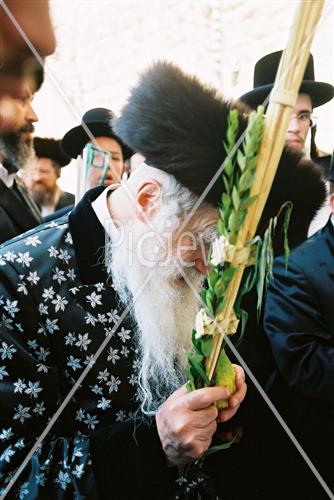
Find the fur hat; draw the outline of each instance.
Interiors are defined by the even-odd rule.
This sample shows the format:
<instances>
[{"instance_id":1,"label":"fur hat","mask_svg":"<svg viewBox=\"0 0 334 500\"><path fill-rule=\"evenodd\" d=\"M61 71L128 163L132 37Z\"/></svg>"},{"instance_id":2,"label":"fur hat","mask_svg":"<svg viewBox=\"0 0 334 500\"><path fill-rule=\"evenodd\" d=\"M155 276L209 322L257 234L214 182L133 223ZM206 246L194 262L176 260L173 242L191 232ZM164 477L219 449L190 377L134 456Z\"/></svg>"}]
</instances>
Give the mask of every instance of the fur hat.
<instances>
[{"instance_id":1,"label":"fur hat","mask_svg":"<svg viewBox=\"0 0 334 500\"><path fill-rule=\"evenodd\" d=\"M240 112L240 135L246 127L249 110L244 104L225 101L215 89L204 85L195 77L187 75L176 66L166 62L158 62L145 72L132 92L120 116L114 123L114 130L121 139L133 149L139 152L145 157L148 164L173 175L181 183L196 194L201 195L223 162L226 156L223 145L227 129L227 118L230 108L238 108ZM283 203L288 200L294 202L294 207L290 225L291 242L296 245L306 237L308 226L317 211L324 201L326 191L317 166L300 155L285 149L281 158L276 177L259 227L265 227L270 217L276 215ZM208 202L219 205L224 186L220 176L205 197Z\"/></svg>"},{"instance_id":2,"label":"fur hat","mask_svg":"<svg viewBox=\"0 0 334 500\"><path fill-rule=\"evenodd\" d=\"M55 162L61 167L63 167L68 164L71 160L71 158L64 154L60 146L60 141L52 138L46 138L34 137L33 141L34 145L35 155L40 158L48 158Z\"/></svg>"}]
</instances>

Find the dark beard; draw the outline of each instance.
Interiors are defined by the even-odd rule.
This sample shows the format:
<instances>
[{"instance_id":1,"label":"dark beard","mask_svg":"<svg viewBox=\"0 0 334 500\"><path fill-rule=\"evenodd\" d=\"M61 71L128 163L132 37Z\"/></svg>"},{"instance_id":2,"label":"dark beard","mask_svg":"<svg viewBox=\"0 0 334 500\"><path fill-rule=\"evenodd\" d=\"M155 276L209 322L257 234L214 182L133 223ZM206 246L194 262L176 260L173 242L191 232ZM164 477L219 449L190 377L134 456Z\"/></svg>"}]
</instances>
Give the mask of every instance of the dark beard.
<instances>
[{"instance_id":1,"label":"dark beard","mask_svg":"<svg viewBox=\"0 0 334 500\"><path fill-rule=\"evenodd\" d=\"M15 132L11 132L1 135L0 140L0 153L2 157L4 165L10 173L16 171L24 166L27 162L27 161L33 157L34 153L32 140L22 140L22 134L26 132L34 132L34 126L30 123Z\"/></svg>"}]
</instances>

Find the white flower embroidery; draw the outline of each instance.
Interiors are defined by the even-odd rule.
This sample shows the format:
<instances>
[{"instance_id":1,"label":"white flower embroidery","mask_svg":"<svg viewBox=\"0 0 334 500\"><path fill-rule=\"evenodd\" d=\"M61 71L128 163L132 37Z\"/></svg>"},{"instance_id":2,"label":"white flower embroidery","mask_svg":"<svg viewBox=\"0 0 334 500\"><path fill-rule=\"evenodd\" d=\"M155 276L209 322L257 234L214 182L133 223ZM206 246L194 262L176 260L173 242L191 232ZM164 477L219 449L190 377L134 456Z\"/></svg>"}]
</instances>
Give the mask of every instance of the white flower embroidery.
<instances>
[{"instance_id":1,"label":"white flower embroidery","mask_svg":"<svg viewBox=\"0 0 334 500\"><path fill-rule=\"evenodd\" d=\"M22 264L23 267L30 267L30 263L33 261L33 257L31 257L29 252L23 252L25 253L19 252L18 253L19 257L17 258L17 262Z\"/></svg>"},{"instance_id":2,"label":"white flower embroidery","mask_svg":"<svg viewBox=\"0 0 334 500\"><path fill-rule=\"evenodd\" d=\"M15 262L15 260L17 257L17 256L14 252L10 251L7 251L4 255L3 257L8 261L6 262Z\"/></svg>"},{"instance_id":3,"label":"white flower embroidery","mask_svg":"<svg viewBox=\"0 0 334 500\"><path fill-rule=\"evenodd\" d=\"M76 358L72 355L71 355L67 358L68 360L67 365L75 371L81 368L80 359L78 358Z\"/></svg>"},{"instance_id":4,"label":"white flower embroidery","mask_svg":"<svg viewBox=\"0 0 334 500\"><path fill-rule=\"evenodd\" d=\"M70 269L69 269L67 273L66 274L66 275L69 279L70 281L74 281L76 277L76 275L73 268L72 268ZM74 289L75 288L71 289L74 290Z\"/></svg>"},{"instance_id":5,"label":"white flower embroidery","mask_svg":"<svg viewBox=\"0 0 334 500\"><path fill-rule=\"evenodd\" d=\"M94 386L90 386L91 390L94 394L102 395L103 392L102 387L98 386L100 385L95 384Z\"/></svg>"},{"instance_id":6,"label":"white flower embroidery","mask_svg":"<svg viewBox=\"0 0 334 500\"><path fill-rule=\"evenodd\" d=\"M49 333L52 334L56 331L59 330L59 326L56 324L58 321L58 319L52 320L51 321L48 317L46 320L46 328Z\"/></svg>"},{"instance_id":7,"label":"white flower embroidery","mask_svg":"<svg viewBox=\"0 0 334 500\"><path fill-rule=\"evenodd\" d=\"M97 419L98 418L94 415L91 416L87 411L86 418L84 421L90 429L94 430L96 426L99 422Z\"/></svg>"},{"instance_id":8,"label":"white flower embroidery","mask_svg":"<svg viewBox=\"0 0 334 500\"><path fill-rule=\"evenodd\" d=\"M35 408L34 406L33 413L34 413L39 416L42 416L46 409L44 402L40 402L42 403L36 403Z\"/></svg>"},{"instance_id":9,"label":"white flower embroidery","mask_svg":"<svg viewBox=\"0 0 334 500\"><path fill-rule=\"evenodd\" d=\"M106 327L105 329L104 327L105 335L106 336L110 336L110 338L114 336L115 332L115 327L111 328L113 327Z\"/></svg>"},{"instance_id":10,"label":"white flower embroidery","mask_svg":"<svg viewBox=\"0 0 334 500\"><path fill-rule=\"evenodd\" d=\"M85 417L85 411L81 408L78 410L77 410L75 419L79 421L79 422L83 421L83 420Z\"/></svg>"},{"instance_id":11,"label":"white flower embroidery","mask_svg":"<svg viewBox=\"0 0 334 500\"><path fill-rule=\"evenodd\" d=\"M35 477L36 484L39 485L43 486L45 485L46 477L44 473L38 473L40 474L36 474Z\"/></svg>"},{"instance_id":12,"label":"white flower embroidery","mask_svg":"<svg viewBox=\"0 0 334 500\"><path fill-rule=\"evenodd\" d=\"M55 258L57 257L59 252L58 251L54 246L50 246L52 247L48 248L49 256L50 258L54 257Z\"/></svg>"},{"instance_id":13,"label":"white flower embroidery","mask_svg":"<svg viewBox=\"0 0 334 500\"><path fill-rule=\"evenodd\" d=\"M73 245L73 242L72 237L70 233L71 232L67 232L65 239L65 242L69 244L69 245Z\"/></svg>"},{"instance_id":14,"label":"white flower embroidery","mask_svg":"<svg viewBox=\"0 0 334 500\"><path fill-rule=\"evenodd\" d=\"M23 424L25 420L26 420L32 417L31 416L29 412L30 408L31 407L23 407L20 403L17 408L15 408L16 413L14 415L14 420L18 420Z\"/></svg>"},{"instance_id":15,"label":"white flower embroidery","mask_svg":"<svg viewBox=\"0 0 334 500\"><path fill-rule=\"evenodd\" d=\"M71 482L70 476L68 472L59 471L59 473L57 479L54 481L59 484L62 489L65 490L67 489L67 485Z\"/></svg>"},{"instance_id":16,"label":"white flower embroidery","mask_svg":"<svg viewBox=\"0 0 334 500\"><path fill-rule=\"evenodd\" d=\"M37 273L37 271L33 271L35 272L29 272L27 279L32 285L37 285L40 279L40 278Z\"/></svg>"},{"instance_id":17,"label":"white flower embroidery","mask_svg":"<svg viewBox=\"0 0 334 500\"><path fill-rule=\"evenodd\" d=\"M56 297L56 299L52 300L52 304L56 305L55 306L55 312L58 312L59 310L64 311L66 306L68 303L68 301L64 298L66 297L61 297L61 296L57 294Z\"/></svg>"},{"instance_id":18,"label":"white flower embroidery","mask_svg":"<svg viewBox=\"0 0 334 500\"><path fill-rule=\"evenodd\" d=\"M105 289L104 283L102 282L98 282L100 283L96 283L95 286L98 292L104 291Z\"/></svg>"},{"instance_id":19,"label":"white flower embroidery","mask_svg":"<svg viewBox=\"0 0 334 500\"><path fill-rule=\"evenodd\" d=\"M84 333L86 334L78 334L78 339L76 343L74 344L79 347L80 347L80 350L84 350L85 351L87 350L87 346L91 343L91 339L89 339L88 333Z\"/></svg>"},{"instance_id":20,"label":"white flower embroidery","mask_svg":"<svg viewBox=\"0 0 334 500\"><path fill-rule=\"evenodd\" d=\"M123 342L125 342L130 339L130 335L131 331L129 330L125 330L125 329L123 326L121 329L117 334Z\"/></svg>"},{"instance_id":21,"label":"white flower embroidery","mask_svg":"<svg viewBox=\"0 0 334 500\"><path fill-rule=\"evenodd\" d=\"M104 314L98 313L98 322L102 323L100 324L105 324L107 321L106 315Z\"/></svg>"},{"instance_id":22,"label":"white flower embroidery","mask_svg":"<svg viewBox=\"0 0 334 500\"><path fill-rule=\"evenodd\" d=\"M38 307L39 314L42 315L47 315L48 313L48 306L43 303L40 303Z\"/></svg>"},{"instance_id":23,"label":"white flower embroidery","mask_svg":"<svg viewBox=\"0 0 334 500\"><path fill-rule=\"evenodd\" d=\"M43 291L42 298L45 300L51 300L53 297L55 293L53 288L52 286L49 288L45 288Z\"/></svg>"},{"instance_id":24,"label":"white flower embroidery","mask_svg":"<svg viewBox=\"0 0 334 500\"><path fill-rule=\"evenodd\" d=\"M4 377L8 376L9 374L6 370L6 366L4 365L0 367L0 381L4 379Z\"/></svg>"},{"instance_id":25,"label":"white flower embroidery","mask_svg":"<svg viewBox=\"0 0 334 500\"><path fill-rule=\"evenodd\" d=\"M6 305L4 306L4 310L6 310L9 315L13 318L14 318L16 313L20 310L17 306L18 302L17 300L11 301L8 298L6 301Z\"/></svg>"},{"instance_id":26,"label":"white flower embroidery","mask_svg":"<svg viewBox=\"0 0 334 500\"><path fill-rule=\"evenodd\" d=\"M0 457L0 461L6 461L8 463L10 462L10 458L15 454L15 450L13 450L11 445L7 448L6 448Z\"/></svg>"},{"instance_id":27,"label":"white flower embroidery","mask_svg":"<svg viewBox=\"0 0 334 500\"><path fill-rule=\"evenodd\" d=\"M107 312L107 316L109 317L109 323L113 322L116 323L120 318L119 314L117 309L115 309L110 312Z\"/></svg>"},{"instance_id":28,"label":"white flower embroidery","mask_svg":"<svg viewBox=\"0 0 334 500\"><path fill-rule=\"evenodd\" d=\"M9 330L13 330L13 325L12 327L13 320L10 318L9 318L3 314L0 323L0 327L3 326L3 327L8 329Z\"/></svg>"},{"instance_id":29,"label":"white flower embroidery","mask_svg":"<svg viewBox=\"0 0 334 500\"><path fill-rule=\"evenodd\" d=\"M72 474L79 479L81 478L84 473L84 464L80 464L75 466L75 470L72 470Z\"/></svg>"},{"instance_id":30,"label":"white flower embroidery","mask_svg":"<svg viewBox=\"0 0 334 500\"><path fill-rule=\"evenodd\" d=\"M71 257L68 253L68 251L66 250L60 249L58 256L58 259L64 261L67 265L69 261L70 261Z\"/></svg>"},{"instance_id":31,"label":"white flower embroidery","mask_svg":"<svg viewBox=\"0 0 334 500\"><path fill-rule=\"evenodd\" d=\"M31 339L33 340L28 340L28 347L31 349L36 350L38 346L36 339Z\"/></svg>"},{"instance_id":32,"label":"white flower embroidery","mask_svg":"<svg viewBox=\"0 0 334 500\"><path fill-rule=\"evenodd\" d=\"M133 386L135 386L136 385L138 381L137 377L134 373L130 376L129 380L129 384Z\"/></svg>"},{"instance_id":33,"label":"white flower embroidery","mask_svg":"<svg viewBox=\"0 0 334 500\"><path fill-rule=\"evenodd\" d=\"M86 298L87 302L89 302L92 308L94 308L98 305L102 305L101 298L103 297L100 295L96 294L96 292L92 292L92 294L87 296Z\"/></svg>"},{"instance_id":34,"label":"white flower embroidery","mask_svg":"<svg viewBox=\"0 0 334 500\"><path fill-rule=\"evenodd\" d=\"M97 378L100 382L105 382L107 381L110 374L109 373L107 369L103 370L105 371L100 371Z\"/></svg>"},{"instance_id":35,"label":"white flower embroidery","mask_svg":"<svg viewBox=\"0 0 334 500\"><path fill-rule=\"evenodd\" d=\"M14 348L13 344L9 345L5 342L2 342L2 347L0 348L1 358L2 360L7 359L11 359L13 358L13 354L18 351Z\"/></svg>"},{"instance_id":36,"label":"white flower embroidery","mask_svg":"<svg viewBox=\"0 0 334 500\"><path fill-rule=\"evenodd\" d=\"M64 277L65 272L64 270L60 270L57 266L54 271L55 271L52 277L52 279L57 281L60 285L62 281L66 281L65 275Z\"/></svg>"},{"instance_id":37,"label":"white flower embroidery","mask_svg":"<svg viewBox=\"0 0 334 500\"><path fill-rule=\"evenodd\" d=\"M4 441L9 439L14 436L13 432L11 427L7 429L2 429L0 436L0 439Z\"/></svg>"},{"instance_id":38,"label":"white flower embroidery","mask_svg":"<svg viewBox=\"0 0 334 500\"><path fill-rule=\"evenodd\" d=\"M25 295L29 294L28 293L28 291L25 282L24 284L23 282L18 284L17 290L19 293L23 293Z\"/></svg>"},{"instance_id":39,"label":"white flower embroidery","mask_svg":"<svg viewBox=\"0 0 334 500\"><path fill-rule=\"evenodd\" d=\"M24 379L19 378L16 382L13 383L14 389L14 393L23 393L26 387L27 387L25 381L24 383Z\"/></svg>"},{"instance_id":40,"label":"white flower embroidery","mask_svg":"<svg viewBox=\"0 0 334 500\"><path fill-rule=\"evenodd\" d=\"M39 361L46 361L46 359L50 354L50 350L45 348L41 346L39 349L40 350L36 350L36 354Z\"/></svg>"},{"instance_id":41,"label":"white flower embroidery","mask_svg":"<svg viewBox=\"0 0 334 500\"><path fill-rule=\"evenodd\" d=\"M120 358L120 356L118 354L118 349L114 349L110 347L108 350L108 354L107 361L111 361L114 365Z\"/></svg>"},{"instance_id":42,"label":"white flower embroidery","mask_svg":"<svg viewBox=\"0 0 334 500\"><path fill-rule=\"evenodd\" d=\"M130 351L129 350L126 346L122 346L120 353L122 354L122 356L126 357L124 358L128 357Z\"/></svg>"},{"instance_id":43,"label":"white flower embroidery","mask_svg":"<svg viewBox=\"0 0 334 500\"><path fill-rule=\"evenodd\" d=\"M30 236L25 239L25 244L26 246L30 246L37 247L37 245L41 244L41 242L38 237L39 236Z\"/></svg>"},{"instance_id":44,"label":"white flower embroidery","mask_svg":"<svg viewBox=\"0 0 334 500\"><path fill-rule=\"evenodd\" d=\"M103 397L98 401L98 402L97 408L99 408L103 410L107 410L107 409L111 408L111 400L107 399Z\"/></svg>"},{"instance_id":45,"label":"white flower embroidery","mask_svg":"<svg viewBox=\"0 0 334 500\"><path fill-rule=\"evenodd\" d=\"M29 494L30 492L29 487L28 489L29 484L30 483L26 482L25 483L24 482L20 488L19 493L19 500L23 500L25 496Z\"/></svg>"},{"instance_id":46,"label":"white flower embroidery","mask_svg":"<svg viewBox=\"0 0 334 500\"><path fill-rule=\"evenodd\" d=\"M28 381L28 385L24 392L29 395L30 395L30 398L38 398L38 394L44 389L39 386L40 384L40 382L34 382Z\"/></svg>"},{"instance_id":47,"label":"white flower embroidery","mask_svg":"<svg viewBox=\"0 0 334 500\"><path fill-rule=\"evenodd\" d=\"M121 384L121 380L119 380L119 378L112 375L111 375L109 380L106 385L109 387L109 393L116 392L118 392L119 385Z\"/></svg>"},{"instance_id":48,"label":"white flower embroidery","mask_svg":"<svg viewBox=\"0 0 334 500\"><path fill-rule=\"evenodd\" d=\"M65 345L70 345L72 346L76 340L76 338L74 334L70 332L69 332L67 336L65 336Z\"/></svg>"},{"instance_id":49,"label":"white flower embroidery","mask_svg":"<svg viewBox=\"0 0 334 500\"><path fill-rule=\"evenodd\" d=\"M116 422L123 421L126 419L126 413L122 410L121 410L116 413Z\"/></svg>"}]
</instances>

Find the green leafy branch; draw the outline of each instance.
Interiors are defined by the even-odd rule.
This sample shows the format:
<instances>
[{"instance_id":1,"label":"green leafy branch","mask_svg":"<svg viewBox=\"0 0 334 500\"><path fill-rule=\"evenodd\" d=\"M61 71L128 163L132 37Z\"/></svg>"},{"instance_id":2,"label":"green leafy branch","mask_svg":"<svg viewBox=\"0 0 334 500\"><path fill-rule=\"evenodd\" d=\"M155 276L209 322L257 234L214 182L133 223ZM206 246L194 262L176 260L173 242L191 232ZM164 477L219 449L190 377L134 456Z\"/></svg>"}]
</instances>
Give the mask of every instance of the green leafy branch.
<instances>
[{"instance_id":1,"label":"green leafy branch","mask_svg":"<svg viewBox=\"0 0 334 500\"><path fill-rule=\"evenodd\" d=\"M224 147L227 157L224 163L224 170L222 176L225 190L222 195L217 228L220 235L225 237L230 245L235 245L239 231L244 221L249 207L254 203L256 196L250 197L250 191L254 178L257 159L257 153L260 145L263 127L263 107L259 107L256 112L250 114L241 148L235 149L239 130L239 113L237 109L231 109L228 118L228 127ZM230 262L211 264L211 269L207 278L207 288L202 290L202 301L204 310L207 317L213 319L222 313L226 304L227 291L237 267ZM219 374L210 382L205 371L205 359L210 355L212 348L212 335L203 335L198 338L197 331L193 329L192 340L194 351L188 355L188 366L187 370L189 391L212 384L223 383ZM242 322L242 330L245 326L246 314L240 308L236 313ZM218 367L222 373L227 371L218 361ZM221 356L226 356L224 351Z\"/></svg>"}]
</instances>

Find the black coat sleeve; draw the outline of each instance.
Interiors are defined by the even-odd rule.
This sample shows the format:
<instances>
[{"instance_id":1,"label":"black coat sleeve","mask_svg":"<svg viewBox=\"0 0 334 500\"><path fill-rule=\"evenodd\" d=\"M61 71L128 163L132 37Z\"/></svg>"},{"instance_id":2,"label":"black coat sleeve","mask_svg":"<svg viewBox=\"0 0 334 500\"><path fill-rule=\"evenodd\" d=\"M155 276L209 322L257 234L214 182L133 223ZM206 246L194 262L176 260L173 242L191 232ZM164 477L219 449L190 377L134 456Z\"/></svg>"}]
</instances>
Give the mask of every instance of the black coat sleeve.
<instances>
[{"instance_id":1,"label":"black coat sleeve","mask_svg":"<svg viewBox=\"0 0 334 500\"><path fill-rule=\"evenodd\" d=\"M167 467L166 458L159 438L154 419L147 421L133 420L117 423L96 432L90 439L90 446L93 468L100 499L126 500L136 500L141 499L145 500L168 499L171 495L175 488L175 481L177 474L177 467Z\"/></svg>"},{"instance_id":2,"label":"black coat sleeve","mask_svg":"<svg viewBox=\"0 0 334 500\"><path fill-rule=\"evenodd\" d=\"M267 295L264 320L265 331L270 344L278 368L283 378L290 387L305 396L324 401L334 401L334 358L333 331L330 331L329 323L324 316L315 290L308 280L307 274L293 259L289 260L288 270L286 272L283 258L278 258L274 268L274 279Z\"/></svg>"}]
</instances>

